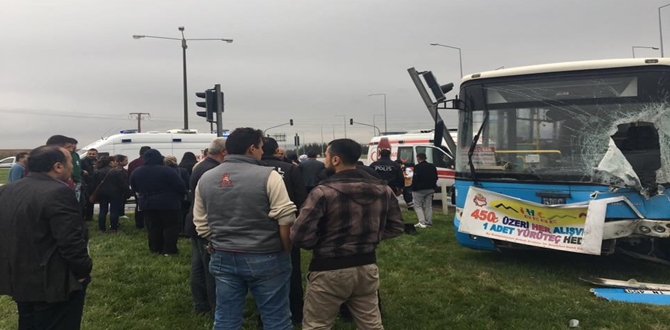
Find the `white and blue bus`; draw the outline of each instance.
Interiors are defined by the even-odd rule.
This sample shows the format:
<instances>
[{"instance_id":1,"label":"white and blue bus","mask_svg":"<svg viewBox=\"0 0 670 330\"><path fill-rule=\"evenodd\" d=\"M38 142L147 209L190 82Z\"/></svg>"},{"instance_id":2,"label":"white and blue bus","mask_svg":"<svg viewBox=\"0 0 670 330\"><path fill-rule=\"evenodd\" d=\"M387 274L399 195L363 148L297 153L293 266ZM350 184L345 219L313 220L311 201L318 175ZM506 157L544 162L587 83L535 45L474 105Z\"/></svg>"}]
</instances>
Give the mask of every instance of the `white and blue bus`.
<instances>
[{"instance_id":1,"label":"white and blue bus","mask_svg":"<svg viewBox=\"0 0 670 330\"><path fill-rule=\"evenodd\" d=\"M444 95L452 86L440 86L430 72L418 72L412 68L408 70L436 123L436 133L448 132L440 117L441 109L458 112L458 136L456 141L445 138L456 153L454 202L456 206L454 223L460 245L483 250L535 247L598 255L612 253L618 248L648 255L670 255L670 189L670 131L670 59L621 59L562 63L531 66L476 73L463 77L457 98L447 101Z\"/></svg>"}]
</instances>

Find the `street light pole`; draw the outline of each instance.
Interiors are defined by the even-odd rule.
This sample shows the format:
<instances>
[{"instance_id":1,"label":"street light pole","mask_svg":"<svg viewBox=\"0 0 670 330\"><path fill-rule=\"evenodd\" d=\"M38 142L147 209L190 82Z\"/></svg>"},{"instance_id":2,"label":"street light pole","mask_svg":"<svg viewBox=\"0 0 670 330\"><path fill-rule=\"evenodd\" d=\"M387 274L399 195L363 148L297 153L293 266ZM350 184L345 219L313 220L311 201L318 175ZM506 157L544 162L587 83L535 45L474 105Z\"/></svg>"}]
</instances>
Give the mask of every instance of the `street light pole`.
<instances>
[{"instance_id":1,"label":"street light pole","mask_svg":"<svg viewBox=\"0 0 670 330\"><path fill-rule=\"evenodd\" d=\"M386 97L386 93L377 93L373 94L369 94L368 96L383 96L384 108L384 124L385 132L388 132L387 123L387 114Z\"/></svg>"},{"instance_id":2,"label":"street light pole","mask_svg":"<svg viewBox=\"0 0 670 330\"><path fill-rule=\"evenodd\" d=\"M461 48L456 47L442 44L436 43L432 43L429 45L433 46L437 46L454 49L458 50L459 54L459 59L460 71L461 79L463 76L463 72L462 59Z\"/></svg>"},{"instance_id":3,"label":"street light pole","mask_svg":"<svg viewBox=\"0 0 670 330\"><path fill-rule=\"evenodd\" d=\"M346 127L346 119L345 115L339 115L335 115L335 117L339 117L341 116L343 118L344 132L344 137L347 138Z\"/></svg>"},{"instance_id":4,"label":"street light pole","mask_svg":"<svg viewBox=\"0 0 670 330\"><path fill-rule=\"evenodd\" d=\"M635 53L635 49L648 49L659 50L659 48L658 47L644 46L632 46L632 52L633 58L636 58Z\"/></svg>"},{"instance_id":5,"label":"street light pole","mask_svg":"<svg viewBox=\"0 0 670 330\"><path fill-rule=\"evenodd\" d=\"M184 27L180 27L178 28L182 35L182 43L183 65L183 91L184 113L184 130L188 130L188 108L187 85L187 74L186 55L187 43L184 34ZM221 121L221 118L217 118L218 121Z\"/></svg>"},{"instance_id":6,"label":"street light pole","mask_svg":"<svg viewBox=\"0 0 670 330\"><path fill-rule=\"evenodd\" d=\"M664 57L663 38L662 29L661 13L661 9L666 7L670 6L670 4L667 4L658 8L659 29L660 43L661 57Z\"/></svg>"},{"instance_id":7,"label":"street light pole","mask_svg":"<svg viewBox=\"0 0 670 330\"><path fill-rule=\"evenodd\" d=\"M147 38L158 39L177 40L181 41L182 47L183 71L183 91L184 113L184 130L188 130L188 113L187 80L187 70L186 57L187 41L224 41L228 43L232 43L234 39L216 38L192 38L186 39L184 35L184 29L186 29L182 26L177 28L181 33L182 37L178 38L144 35L132 35L133 39L138 39ZM220 118L217 120L221 120Z\"/></svg>"}]
</instances>

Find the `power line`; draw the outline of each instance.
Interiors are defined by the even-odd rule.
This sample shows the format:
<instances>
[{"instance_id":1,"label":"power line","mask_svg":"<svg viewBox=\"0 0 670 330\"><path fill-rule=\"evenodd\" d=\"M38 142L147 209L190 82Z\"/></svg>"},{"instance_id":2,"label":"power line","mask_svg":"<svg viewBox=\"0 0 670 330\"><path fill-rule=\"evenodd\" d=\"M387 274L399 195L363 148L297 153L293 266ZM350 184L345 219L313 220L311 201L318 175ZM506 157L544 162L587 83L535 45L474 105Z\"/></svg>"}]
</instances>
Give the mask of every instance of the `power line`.
<instances>
[{"instance_id":1,"label":"power line","mask_svg":"<svg viewBox=\"0 0 670 330\"><path fill-rule=\"evenodd\" d=\"M143 115L147 115L148 117L152 116L148 113L137 112L135 113L128 113L132 116L136 116L138 128L138 133L141 133L141 122L144 117L143 116Z\"/></svg>"}]
</instances>

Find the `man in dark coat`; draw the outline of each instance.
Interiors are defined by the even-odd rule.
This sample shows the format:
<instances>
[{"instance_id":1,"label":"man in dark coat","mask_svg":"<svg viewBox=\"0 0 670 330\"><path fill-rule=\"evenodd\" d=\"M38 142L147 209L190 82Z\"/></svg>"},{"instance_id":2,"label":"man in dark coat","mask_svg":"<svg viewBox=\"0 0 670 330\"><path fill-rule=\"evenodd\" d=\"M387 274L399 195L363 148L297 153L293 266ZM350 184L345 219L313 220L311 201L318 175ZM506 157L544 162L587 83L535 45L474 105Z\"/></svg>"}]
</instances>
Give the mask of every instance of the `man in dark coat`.
<instances>
[{"instance_id":1,"label":"man in dark coat","mask_svg":"<svg viewBox=\"0 0 670 330\"><path fill-rule=\"evenodd\" d=\"M391 150L385 149L380 151L380 159L370 164L370 168L374 169L379 175L382 179L386 181L388 186L398 195L403 190L404 186L404 177L400 166L396 163L390 158L391 154Z\"/></svg>"},{"instance_id":2,"label":"man in dark coat","mask_svg":"<svg viewBox=\"0 0 670 330\"><path fill-rule=\"evenodd\" d=\"M193 220L193 203L191 203L184 230L186 234L191 238L191 247L192 251L191 258L190 281L192 297L194 305L194 310L198 313L205 313L212 312L216 307L215 281L209 270L210 255L205 248L209 242L205 238L201 237L197 234ZM225 138L218 137L212 141L208 150L207 157L193 167L193 171L190 180L190 189L192 195L202 175L208 171L218 166L223 162L226 155Z\"/></svg>"},{"instance_id":3,"label":"man in dark coat","mask_svg":"<svg viewBox=\"0 0 670 330\"><path fill-rule=\"evenodd\" d=\"M263 153L261 161L273 168L282 176L284 182L290 199L296 206L298 211L307 197L307 191L302 179L302 175L299 167L288 163L284 162L280 156L283 156L283 150L280 149L276 140L269 137L264 138ZM303 314L303 296L301 266L301 256L299 247L293 246L291 253L292 267L290 290L289 295L293 324L302 324Z\"/></svg>"},{"instance_id":4,"label":"man in dark coat","mask_svg":"<svg viewBox=\"0 0 670 330\"><path fill-rule=\"evenodd\" d=\"M17 304L19 315L19 329L79 329L82 317L86 288L89 282L92 264L87 248L88 236L80 211L80 207L75 195L65 182L70 179L73 167L70 151L57 146L42 146L31 151L28 166L30 173L26 178L0 187L0 295L9 295Z\"/></svg>"},{"instance_id":5,"label":"man in dark coat","mask_svg":"<svg viewBox=\"0 0 670 330\"><path fill-rule=\"evenodd\" d=\"M140 157L132 161L128 165L128 177L130 178L134 170L144 165L144 153L152 148L148 146L142 146L139 151ZM135 212L135 224L136 228L141 229L145 228L144 216L142 212L138 207L138 197L139 196L135 195L135 205L136 203Z\"/></svg>"},{"instance_id":6,"label":"man in dark coat","mask_svg":"<svg viewBox=\"0 0 670 330\"><path fill-rule=\"evenodd\" d=\"M130 178L130 185L138 197L137 203L139 211L143 211L148 233L149 248L151 252L168 255L178 254L177 245L179 230L178 226L181 206L181 201L187 193L186 186L182 179L174 170L163 164L163 157L158 150L150 149L144 155L144 165L133 171Z\"/></svg>"},{"instance_id":7,"label":"man in dark coat","mask_svg":"<svg viewBox=\"0 0 670 330\"><path fill-rule=\"evenodd\" d=\"M434 192L438 178L436 166L426 161L427 157L425 153L418 153L417 156L418 164L414 166L414 173L411 186L414 203L414 209L420 222L415 225L418 228L426 228L432 226L432 203Z\"/></svg>"},{"instance_id":8,"label":"man in dark coat","mask_svg":"<svg viewBox=\"0 0 670 330\"><path fill-rule=\"evenodd\" d=\"M300 161L299 167L302 173L303 181L308 191L314 188L319 183L318 178L319 173L325 169L325 165L321 162L316 159L316 153L310 150L307 155L308 158L301 162Z\"/></svg>"}]
</instances>

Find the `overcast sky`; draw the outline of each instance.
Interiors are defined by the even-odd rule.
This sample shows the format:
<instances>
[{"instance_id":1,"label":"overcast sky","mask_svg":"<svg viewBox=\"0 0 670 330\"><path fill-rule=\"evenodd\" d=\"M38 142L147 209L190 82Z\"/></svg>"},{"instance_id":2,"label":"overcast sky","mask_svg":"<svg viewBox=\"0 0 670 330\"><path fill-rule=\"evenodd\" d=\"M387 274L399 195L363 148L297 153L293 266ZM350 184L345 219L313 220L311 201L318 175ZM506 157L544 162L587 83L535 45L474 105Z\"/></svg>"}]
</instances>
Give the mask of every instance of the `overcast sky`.
<instances>
[{"instance_id":1,"label":"overcast sky","mask_svg":"<svg viewBox=\"0 0 670 330\"><path fill-rule=\"evenodd\" d=\"M302 142L321 142L321 129L326 142L334 137L343 137L343 117L346 116L348 136L366 143L372 137L372 128L348 125L349 120L372 124L373 116L383 114L383 97L368 97L372 93L387 93L387 123L389 132L432 127L431 119L408 75L406 69L432 70L441 83L453 82L458 86L459 74L458 50L431 46L435 42L462 48L463 70L465 74L507 67L578 60L631 57L631 46L660 46L657 8L670 0L264 0L212 1L213 0L167 1L159 0L128 1L0 0L0 148L31 148L43 144L50 135L63 134L77 138L82 146L120 129L136 128L136 121L130 119L128 112L150 112L151 118L143 122L143 130L164 131L183 127L182 63L181 43L175 40L133 39L132 34L180 37L177 26L185 26L186 38L233 38L232 44L217 41L190 41L186 61L188 62L189 126L203 132L210 128L204 119L196 116L195 93L219 83L226 94L224 128L250 126L263 129L295 119L295 127L278 128L269 132L304 135ZM640 49L635 51L639 57L660 57L659 51ZM665 33L670 38L670 6L664 10ZM378 127L384 130L384 116L374 117Z\"/></svg>"}]
</instances>

